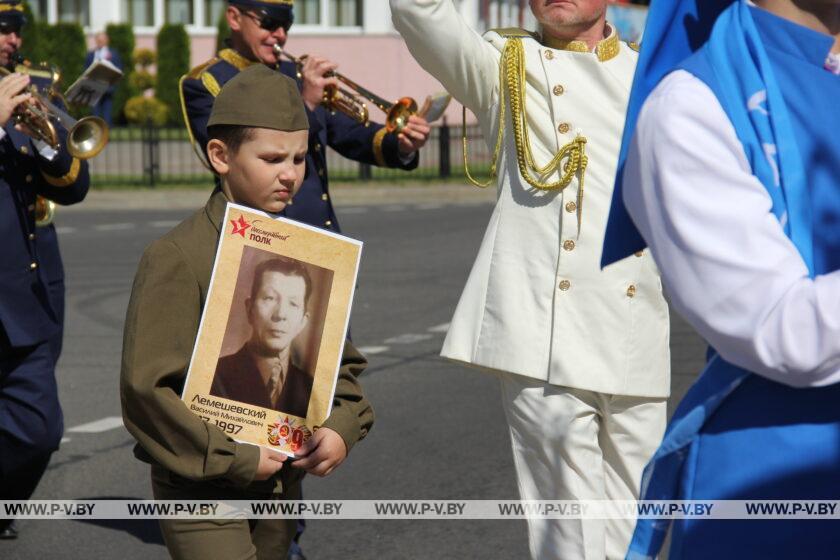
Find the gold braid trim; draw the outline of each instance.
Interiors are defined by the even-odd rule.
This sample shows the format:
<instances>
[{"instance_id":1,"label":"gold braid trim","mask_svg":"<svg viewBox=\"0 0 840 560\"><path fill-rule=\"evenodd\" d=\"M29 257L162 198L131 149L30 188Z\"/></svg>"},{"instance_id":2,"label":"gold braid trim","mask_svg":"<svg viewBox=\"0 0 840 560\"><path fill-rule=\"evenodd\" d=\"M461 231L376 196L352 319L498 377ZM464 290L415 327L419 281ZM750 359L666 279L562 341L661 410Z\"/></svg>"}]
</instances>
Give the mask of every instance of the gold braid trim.
<instances>
[{"instance_id":1,"label":"gold braid trim","mask_svg":"<svg viewBox=\"0 0 840 560\"><path fill-rule=\"evenodd\" d=\"M214 98L217 97L220 92L221 88L217 80L212 74L208 72L202 73L200 78L202 83L208 91Z\"/></svg>"},{"instance_id":2,"label":"gold braid trim","mask_svg":"<svg viewBox=\"0 0 840 560\"><path fill-rule=\"evenodd\" d=\"M74 157L69 170L66 174L60 177L55 177L42 172L42 175L49 184L56 187L67 187L77 181L81 168L81 161L77 158Z\"/></svg>"},{"instance_id":3,"label":"gold braid trim","mask_svg":"<svg viewBox=\"0 0 840 560\"><path fill-rule=\"evenodd\" d=\"M384 138L387 133L387 129L383 127L375 133L372 142L372 148L375 162L378 166L385 167L387 166L384 155L382 146Z\"/></svg>"},{"instance_id":4,"label":"gold braid trim","mask_svg":"<svg viewBox=\"0 0 840 560\"><path fill-rule=\"evenodd\" d=\"M562 147L546 165L540 167L535 163L527 127L524 50L521 38L509 38L505 45L500 66L500 106L499 127L493 156L491 162L490 177L486 183L479 182L473 178L469 171L467 163L467 144L465 118L466 112L462 110L462 138L466 176L471 183L482 188L489 186L497 174L497 164L503 141L503 133L505 122L506 93L510 100L510 107L519 172L523 179L534 188L544 190L563 190L569 185L575 176L579 174L579 185L577 201L578 230L581 222L585 170L589 161L585 153L586 138L579 135L571 142ZM545 178L561 169L562 162L562 175L556 182L547 182Z\"/></svg>"}]
</instances>

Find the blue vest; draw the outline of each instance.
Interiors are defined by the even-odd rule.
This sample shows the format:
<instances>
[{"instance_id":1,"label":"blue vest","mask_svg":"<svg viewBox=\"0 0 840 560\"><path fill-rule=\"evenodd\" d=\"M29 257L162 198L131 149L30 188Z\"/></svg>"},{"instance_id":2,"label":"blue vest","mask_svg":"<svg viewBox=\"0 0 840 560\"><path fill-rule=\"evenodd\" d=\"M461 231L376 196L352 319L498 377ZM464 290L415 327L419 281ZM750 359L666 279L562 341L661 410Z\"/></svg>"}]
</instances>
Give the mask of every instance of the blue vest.
<instances>
[{"instance_id":1,"label":"blue vest","mask_svg":"<svg viewBox=\"0 0 840 560\"><path fill-rule=\"evenodd\" d=\"M680 498L690 500L840 500L840 384L814 389L795 389L752 374L719 406L690 447L681 478ZM753 14L796 130L796 139L808 178L813 227L815 275L826 274L840 268L840 79L823 69L826 52L816 46L815 33L757 8ZM837 521L795 520L681 520L674 523L670 559L781 558L824 558L840 555L840 528ZM680 66L707 84L719 98L723 98L712 69L702 49Z\"/></svg>"}]
</instances>

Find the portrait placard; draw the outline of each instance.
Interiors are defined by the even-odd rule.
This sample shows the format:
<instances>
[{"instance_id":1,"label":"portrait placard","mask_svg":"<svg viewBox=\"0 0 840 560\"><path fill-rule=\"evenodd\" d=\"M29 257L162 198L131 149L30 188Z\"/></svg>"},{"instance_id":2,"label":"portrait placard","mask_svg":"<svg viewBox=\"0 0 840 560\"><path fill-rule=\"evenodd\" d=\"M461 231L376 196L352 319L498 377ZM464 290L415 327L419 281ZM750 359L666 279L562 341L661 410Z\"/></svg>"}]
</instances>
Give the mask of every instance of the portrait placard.
<instances>
[{"instance_id":1,"label":"portrait placard","mask_svg":"<svg viewBox=\"0 0 840 560\"><path fill-rule=\"evenodd\" d=\"M216 425L235 439L292 455L330 415L348 324L363 243L300 223L229 203L226 209L210 285L182 397L188 408L207 422Z\"/></svg>"}]
</instances>

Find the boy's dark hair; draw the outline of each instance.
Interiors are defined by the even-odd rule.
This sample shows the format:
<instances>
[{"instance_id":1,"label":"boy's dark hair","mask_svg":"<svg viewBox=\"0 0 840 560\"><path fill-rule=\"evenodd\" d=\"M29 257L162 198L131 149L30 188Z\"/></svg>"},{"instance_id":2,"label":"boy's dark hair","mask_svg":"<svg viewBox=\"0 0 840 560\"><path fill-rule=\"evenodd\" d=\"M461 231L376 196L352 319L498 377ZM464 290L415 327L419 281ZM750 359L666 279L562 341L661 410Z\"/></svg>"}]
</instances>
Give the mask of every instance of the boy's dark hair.
<instances>
[{"instance_id":1,"label":"boy's dark hair","mask_svg":"<svg viewBox=\"0 0 840 560\"><path fill-rule=\"evenodd\" d=\"M255 267L252 283L250 297L253 302L262 283L263 277L266 272L278 272L288 276L298 276L304 279L305 285L305 293L304 308L307 308L312 289L312 283L311 278L307 269L300 261L284 256L277 256L262 262Z\"/></svg>"},{"instance_id":2,"label":"boy's dark hair","mask_svg":"<svg viewBox=\"0 0 840 560\"><path fill-rule=\"evenodd\" d=\"M253 127L237 125L214 125L208 127L208 139L216 139L224 143L232 153L237 153L242 144L253 138Z\"/></svg>"}]
</instances>

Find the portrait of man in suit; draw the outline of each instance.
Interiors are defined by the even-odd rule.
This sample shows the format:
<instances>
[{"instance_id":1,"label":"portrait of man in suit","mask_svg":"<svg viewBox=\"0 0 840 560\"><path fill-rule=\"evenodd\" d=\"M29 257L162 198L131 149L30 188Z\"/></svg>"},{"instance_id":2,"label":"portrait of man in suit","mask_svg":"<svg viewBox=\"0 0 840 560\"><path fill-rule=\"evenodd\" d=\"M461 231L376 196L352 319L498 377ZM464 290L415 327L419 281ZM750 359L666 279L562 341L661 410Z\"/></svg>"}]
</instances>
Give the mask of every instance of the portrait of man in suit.
<instances>
[{"instance_id":1,"label":"portrait of man in suit","mask_svg":"<svg viewBox=\"0 0 840 560\"><path fill-rule=\"evenodd\" d=\"M244 304L250 336L237 352L219 358L210 391L211 395L299 416L306 417L313 380L312 375L293 361L292 344L310 322L309 300L313 290L313 281L305 264L297 260L281 256L273 256L255 265L250 290Z\"/></svg>"}]
</instances>

